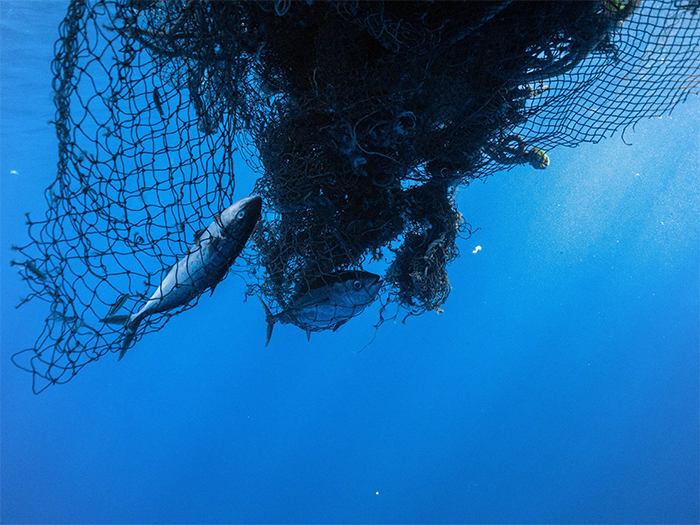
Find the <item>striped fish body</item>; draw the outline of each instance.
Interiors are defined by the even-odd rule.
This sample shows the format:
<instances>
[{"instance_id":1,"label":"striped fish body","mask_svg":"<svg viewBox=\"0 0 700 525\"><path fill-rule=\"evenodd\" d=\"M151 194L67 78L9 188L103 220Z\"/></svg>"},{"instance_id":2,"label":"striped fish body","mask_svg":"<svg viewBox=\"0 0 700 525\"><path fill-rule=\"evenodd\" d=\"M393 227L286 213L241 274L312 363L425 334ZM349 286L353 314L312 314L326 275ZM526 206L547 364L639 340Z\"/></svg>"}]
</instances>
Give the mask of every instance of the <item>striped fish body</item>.
<instances>
[{"instance_id":1,"label":"striped fish body","mask_svg":"<svg viewBox=\"0 0 700 525\"><path fill-rule=\"evenodd\" d=\"M251 196L235 203L218 215L208 227L195 235L195 243L188 251L169 271L154 293L139 311L129 316L113 316L105 318L103 322L124 325L126 329L120 359L128 348L141 321L151 315L168 311L186 304L208 289L214 289L224 276L244 247L256 224L260 217L262 199L258 196Z\"/></svg>"},{"instance_id":2,"label":"striped fish body","mask_svg":"<svg viewBox=\"0 0 700 525\"><path fill-rule=\"evenodd\" d=\"M343 271L322 278L310 285L308 289L296 294L292 299L285 310L275 315L271 314L265 305L268 325L267 332L267 342L269 343L273 327L276 322L293 324L306 331L309 338L311 332L331 329L335 331L342 325L359 314L376 299L382 284L378 275L362 271Z\"/></svg>"}]
</instances>

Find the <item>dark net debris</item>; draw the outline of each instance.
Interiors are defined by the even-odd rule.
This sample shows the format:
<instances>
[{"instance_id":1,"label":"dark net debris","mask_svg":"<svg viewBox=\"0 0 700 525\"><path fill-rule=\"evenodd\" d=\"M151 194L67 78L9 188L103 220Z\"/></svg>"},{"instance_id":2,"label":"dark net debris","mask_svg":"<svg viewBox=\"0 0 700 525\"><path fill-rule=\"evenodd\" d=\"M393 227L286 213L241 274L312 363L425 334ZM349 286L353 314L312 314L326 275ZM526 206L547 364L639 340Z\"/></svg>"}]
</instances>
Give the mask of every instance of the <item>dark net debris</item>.
<instances>
[{"instance_id":1,"label":"dark net debris","mask_svg":"<svg viewBox=\"0 0 700 525\"><path fill-rule=\"evenodd\" d=\"M264 214L246 251L248 295L260 295L274 316L284 312L313 283L370 266L383 268L382 311L392 303L413 315L441 308L451 291L446 268L458 255L457 241L473 231L455 207L454 194L457 187L519 164L545 169L554 146L573 146L622 132L642 119L667 113L698 88L700 21L697 0L669 2L610 0L575 2L240 2L103 0L94 2L72 1L59 30L54 63L55 126L59 142L57 178L46 190L47 211L43 218L28 217L29 240L14 260L31 291L24 300L47 302L46 326L33 347L16 355L13 361L34 374L34 391L69 380L86 364L120 348L123 333L100 320L111 314L135 312L151 295L167 271L193 243L194 234L234 201L234 156L240 152L259 177L255 190L264 199ZM135 338L162 328L171 316L194 306L195 302L145 320Z\"/></svg>"}]
</instances>

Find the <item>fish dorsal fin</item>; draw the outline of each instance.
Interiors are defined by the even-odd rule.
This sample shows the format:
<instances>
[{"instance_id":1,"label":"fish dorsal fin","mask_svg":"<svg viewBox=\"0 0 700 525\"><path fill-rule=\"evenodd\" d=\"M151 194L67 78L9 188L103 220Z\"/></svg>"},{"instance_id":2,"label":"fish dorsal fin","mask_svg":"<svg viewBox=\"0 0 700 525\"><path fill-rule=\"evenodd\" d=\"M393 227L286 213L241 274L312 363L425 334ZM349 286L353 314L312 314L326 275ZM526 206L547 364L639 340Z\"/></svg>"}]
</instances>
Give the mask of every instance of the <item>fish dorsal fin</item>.
<instances>
[{"instance_id":1,"label":"fish dorsal fin","mask_svg":"<svg viewBox=\"0 0 700 525\"><path fill-rule=\"evenodd\" d=\"M165 274L166 277L162 279L165 279L171 274L175 272L178 265L178 262L177 262L168 268L166 273Z\"/></svg>"},{"instance_id":2,"label":"fish dorsal fin","mask_svg":"<svg viewBox=\"0 0 700 525\"><path fill-rule=\"evenodd\" d=\"M337 272L321 275L305 281L300 285L297 293L301 295L305 294L311 291L331 286L334 284L341 284L349 280L360 279L367 275L366 272L355 270L345 270Z\"/></svg>"},{"instance_id":3,"label":"fish dorsal fin","mask_svg":"<svg viewBox=\"0 0 700 525\"><path fill-rule=\"evenodd\" d=\"M333 284L342 282L343 276L339 276L338 274L328 274L324 275L318 276L312 279L302 282L298 290L298 294L303 295L315 290L320 289Z\"/></svg>"},{"instance_id":4,"label":"fish dorsal fin","mask_svg":"<svg viewBox=\"0 0 700 525\"><path fill-rule=\"evenodd\" d=\"M198 244L201 238L201 237L206 230L208 228L202 228L195 233L194 238L194 242Z\"/></svg>"}]
</instances>

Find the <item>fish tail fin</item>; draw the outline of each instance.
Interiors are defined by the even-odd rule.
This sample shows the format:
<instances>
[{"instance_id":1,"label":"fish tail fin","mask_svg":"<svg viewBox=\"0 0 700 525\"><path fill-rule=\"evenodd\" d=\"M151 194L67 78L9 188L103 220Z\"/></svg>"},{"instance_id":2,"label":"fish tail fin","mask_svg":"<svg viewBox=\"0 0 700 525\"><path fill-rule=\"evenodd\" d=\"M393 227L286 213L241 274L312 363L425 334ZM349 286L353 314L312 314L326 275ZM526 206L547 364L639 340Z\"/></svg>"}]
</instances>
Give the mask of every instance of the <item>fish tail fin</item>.
<instances>
[{"instance_id":1,"label":"fish tail fin","mask_svg":"<svg viewBox=\"0 0 700 525\"><path fill-rule=\"evenodd\" d=\"M121 325L125 327L124 339L123 339L120 353L118 360L122 359L132 342L142 318L137 316L136 317L129 315L116 315L106 317L100 320L105 323Z\"/></svg>"},{"instance_id":2,"label":"fish tail fin","mask_svg":"<svg viewBox=\"0 0 700 525\"><path fill-rule=\"evenodd\" d=\"M133 339L136 333L136 326L132 329L127 326L122 344L122 345L118 359L119 362L123 358Z\"/></svg>"},{"instance_id":3,"label":"fish tail fin","mask_svg":"<svg viewBox=\"0 0 700 525\"><path fill-rule=\"evenodd\" d=\"M259 295L258 298L262 305L265 311L267 324L266 336L266 340L265 347L267 347L270 341L275 321L275 317Z\"/></svg>"}]
</instances>

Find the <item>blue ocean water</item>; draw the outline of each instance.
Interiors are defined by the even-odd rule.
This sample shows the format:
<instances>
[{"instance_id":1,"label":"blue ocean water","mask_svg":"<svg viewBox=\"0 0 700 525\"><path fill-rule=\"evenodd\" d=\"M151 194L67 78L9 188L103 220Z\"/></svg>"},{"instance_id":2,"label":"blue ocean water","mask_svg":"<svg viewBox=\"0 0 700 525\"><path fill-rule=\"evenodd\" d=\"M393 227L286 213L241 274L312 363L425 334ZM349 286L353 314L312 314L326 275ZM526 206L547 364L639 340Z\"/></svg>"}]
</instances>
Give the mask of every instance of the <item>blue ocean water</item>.
<instances>
[{"instance_id":1,"label":"blue ocean water","mask_svg":"<svg viewBox=\"0 0 700 525\"><path fill-rule=\"evenodd\" d=\"M378 314L376 306L333 333L305 334L291 325L277 326L269 347L265 348L265 314L255 301L243 302L244 282L232 275L195 307L139 342L120 363L113 354L89 365L69 383L33 395L30 375L11 365L10 355L32 345L43 327L44 309L33 302L14 309L27 290L11 263L11 245L27 241L24 212L40 216L45 210L43 191L55 176L57 155L49 68L58 26L66 8L63 2L14 2L0 1L0 243L1 309L0 522L7 523L693 523L699 522L700 174L700 101L693 95L670 115L642 122L621 141L619 134L598 144L550 151L552 165L542 172L520 167L459 190L458 205L466 220L481 230L460 245L461 257L450 266L451 295L442 312L383 325L370 346ZM256 175L237 165L237 197L249 194Z\"/></svg>"}]
</instances>

